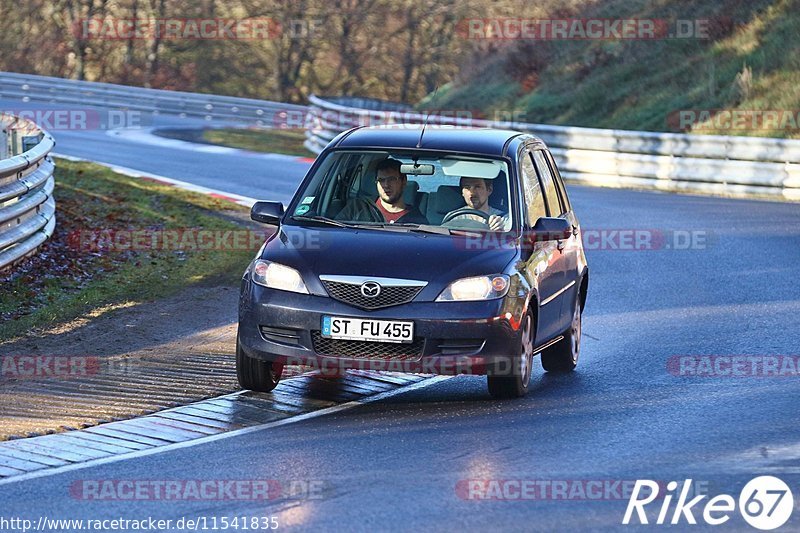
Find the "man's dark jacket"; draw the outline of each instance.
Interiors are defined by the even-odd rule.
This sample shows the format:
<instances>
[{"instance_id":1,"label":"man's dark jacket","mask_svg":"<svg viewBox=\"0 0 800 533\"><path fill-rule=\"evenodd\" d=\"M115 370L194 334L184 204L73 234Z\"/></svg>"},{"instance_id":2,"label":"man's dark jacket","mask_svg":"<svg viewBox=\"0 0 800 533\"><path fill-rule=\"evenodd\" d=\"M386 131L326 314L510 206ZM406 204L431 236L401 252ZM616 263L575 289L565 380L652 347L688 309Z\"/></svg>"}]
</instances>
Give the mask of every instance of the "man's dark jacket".
<instances>
[{"instance_id":1,"label":"man's dark jacket","mask_svg":"<svg viewBox=\"0 0 800 533\"><path fill-rule=\"evenodd\" d=\"M374 202L371 203L376 209L371 211L367 204L371 201L366 198L358 198L348 202L347 204L335 218L336 220L343 221L369 222L374 220L370 212L378 209ZM416 206L407 205L408 212L397 220L395 223L402 224L406 223L411 224L428 224L428 220L419 210Z\"/></svg>"}]
</instances>

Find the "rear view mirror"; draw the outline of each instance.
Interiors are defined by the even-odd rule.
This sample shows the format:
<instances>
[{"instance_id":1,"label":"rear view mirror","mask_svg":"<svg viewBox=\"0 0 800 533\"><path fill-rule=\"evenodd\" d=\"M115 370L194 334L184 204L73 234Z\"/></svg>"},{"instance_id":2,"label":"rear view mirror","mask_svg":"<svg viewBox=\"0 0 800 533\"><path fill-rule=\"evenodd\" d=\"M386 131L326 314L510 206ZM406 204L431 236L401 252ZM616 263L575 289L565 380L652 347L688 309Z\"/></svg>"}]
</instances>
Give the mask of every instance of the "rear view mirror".
<instances>
[{"instance_id":1,"label":"rear view mirror","mask_svg":"<svg viewBox=\"0 0 800 533\"><path fill-rule=\"evenodd\" d=\"M572 234L572 227L570 222L566 219L554 217L540 217L530 232L527 242L544 242L568 239Z\"/></svg>"},{"instance_id":2,"label":"rear view mirror","mask_svg":"<svg viewBox=\"0 0 800 533\"><path fill-rule=\"evenodd\" d=\"M434 165L430 164L402 164L400 170L401 174L408 175L433 175L435 170Z\"/></svg>"},{"instance_id":3,"label":"rear view mirror","mask_svg":"<svg viewBox=\"0 0 800 533\"><path fill-rule=\"evenodd\" d=\"M252 206L250 215L252 220L271 225L278 225L280 220L284 213L284 208L281 202L269 201L259 201Z\"/></svg>"}]
</instances>

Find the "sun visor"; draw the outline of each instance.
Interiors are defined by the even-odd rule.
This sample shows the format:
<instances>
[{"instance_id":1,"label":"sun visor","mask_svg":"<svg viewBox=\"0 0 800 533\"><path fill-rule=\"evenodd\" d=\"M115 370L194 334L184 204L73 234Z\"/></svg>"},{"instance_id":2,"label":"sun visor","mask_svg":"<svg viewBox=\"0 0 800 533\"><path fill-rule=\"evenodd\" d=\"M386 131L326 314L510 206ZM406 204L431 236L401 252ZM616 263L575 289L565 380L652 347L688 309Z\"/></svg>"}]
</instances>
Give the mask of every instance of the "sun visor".
<instances>
[{"instance_id":1,"label":"sun visor","mask_svg":"<svg viewBox=\"0 0 800 533\"><path fill-rule=\"evenodd\" d=\"M443 173L448 176L469 177L488 179L493 179L497 177L504 168L504 164L499 161L475 161L451 159L442 159L441 162Z\"/></svg>"}]
</instances>

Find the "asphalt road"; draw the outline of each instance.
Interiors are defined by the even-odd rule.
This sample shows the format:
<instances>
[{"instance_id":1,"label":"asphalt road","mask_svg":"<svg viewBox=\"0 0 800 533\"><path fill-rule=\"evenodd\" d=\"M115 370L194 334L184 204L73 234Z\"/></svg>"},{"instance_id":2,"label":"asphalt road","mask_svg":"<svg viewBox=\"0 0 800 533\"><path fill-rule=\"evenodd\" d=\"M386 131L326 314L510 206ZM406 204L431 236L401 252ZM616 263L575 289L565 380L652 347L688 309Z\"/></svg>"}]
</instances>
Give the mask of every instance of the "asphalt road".
<instances>
[{"instance_id":1,"label":"asphalt road","mask_svg":"<svg viewBox=\"0 0 800 533\"><path fill-rule=\"evenodd\" d=\"M508 500L480 500L493 480L538 480L587 487L590 481L656 480L663 483L691 478L712 495L727 493L737 498L745 482L759 475L778 475L794 491L795 513L784 530L800 530L800 444L798 376L789 369L781 377L677 376L681 356L797 356L800 333L800 284L797 279L800 250L800 211L796 205L581 187L568 188L584 230L620 229L653 231L663 245L659 250L622 250L609 248L587 250L591 274L582 357L576 372L567 376L545 376L538 363L529 396L521 401L491 401L482 377L456 377L429 387L326 416L189 447L0 486L2 516L98 519L154 517L175 520L205 516L209 531L212 517L276 516L281 529L374 531L379 530L502 531L620 529L627 502L611 491L608 500L588 497L530 499L507 494ZM279 199L296 185L304 169L302 163L268 164L264 158L206 154L111 139L103 132L62 132L57 151L141 169L248 196ZM248 480L267 479L296 488L293 495L272 500L87 500L69 488L88 480ZM724 529L750 529L736 512ZM695 246L682 249L686 232L695 232ZM646 507L653 522L663 499ZM694 516L702 523L702 507Z\"/></svg>"}]
</instances>

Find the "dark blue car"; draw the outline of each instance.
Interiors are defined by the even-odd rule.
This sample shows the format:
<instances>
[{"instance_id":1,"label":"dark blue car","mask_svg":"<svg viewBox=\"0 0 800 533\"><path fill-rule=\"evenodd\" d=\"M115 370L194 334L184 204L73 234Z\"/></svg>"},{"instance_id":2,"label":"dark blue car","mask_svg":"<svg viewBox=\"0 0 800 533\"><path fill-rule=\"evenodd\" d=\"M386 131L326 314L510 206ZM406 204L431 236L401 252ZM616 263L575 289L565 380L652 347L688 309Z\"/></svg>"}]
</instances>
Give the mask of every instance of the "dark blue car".
<instances>
[{"instance_id":1,"label":"dark blue car","mask_svg":"<svg viewBox=\"0 0 800 533\"><path fill-rule=\"evenodd\" d=\"M288 207L276 202L257 202L250 213L254 220L278 226L244 274L241 289L236 363L239 382L244 388L268 392L277 385L285 364L304 364L332 373L354 368L403 372L487 374L489 392L496 397L521 397L528 392L533 356L540 353L544 369L553 373L574 370L580 350L582 312L588 289L588 272L579 227L556 164L544 143L533 135L506 130L404 127L357 128L340 134L319 155Z\"/></svg>"}]
</instances>

